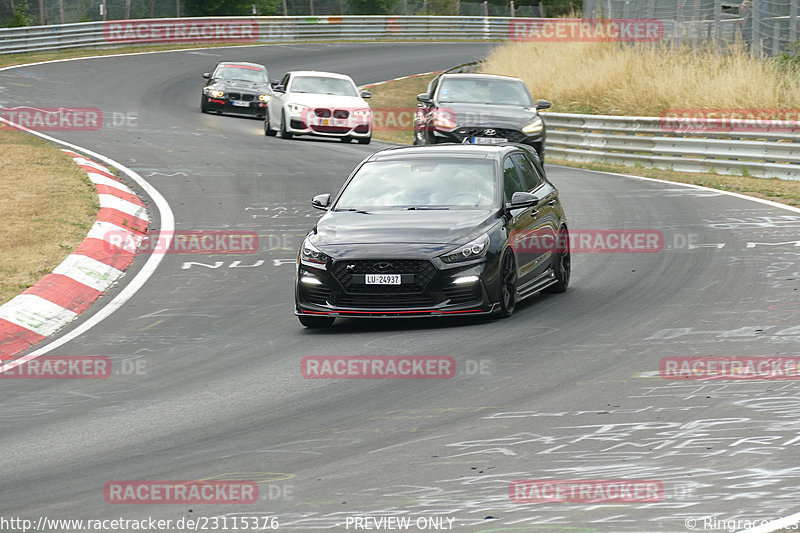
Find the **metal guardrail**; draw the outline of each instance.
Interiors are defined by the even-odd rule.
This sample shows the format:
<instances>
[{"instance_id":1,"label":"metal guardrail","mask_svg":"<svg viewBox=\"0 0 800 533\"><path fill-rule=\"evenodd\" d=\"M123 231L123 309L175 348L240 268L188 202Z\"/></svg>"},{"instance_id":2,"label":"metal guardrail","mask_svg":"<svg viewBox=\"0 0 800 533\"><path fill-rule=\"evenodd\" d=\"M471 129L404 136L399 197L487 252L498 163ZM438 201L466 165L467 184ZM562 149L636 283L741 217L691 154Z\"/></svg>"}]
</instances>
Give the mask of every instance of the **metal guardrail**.
<instances>
[{"instance_id":1,"label":"metal guardrail","mask_svg":"<svg viewBox=\"0 0 800 533\"><path fill-rule=\"evenodd\" d=\"M800 180L800 122L760 122L756 125L765 131L727 131L729 124L717 119L692 119L690 123L666 123L663 117L631 117L554 113L542 113L547 127L547 154L555 158L587 162L605 162L632 165L638 164L664 169L688 172L711 172L758 177L775 177L788 180Z\"/></svg>"},{"instance_id":2,"label":"metal guardrail","mask_svg":"<svg viewBox=\"0 0 800 533\"><path fill-rule=\"evenodd\" d=\"M509 40L511 18L501 17L394 16L295 16L291 17L253 17L142 19L0 29L0 53L17 53L88 47L110 47L125 44L154 44L174 42L211 43L226 42L226 39L199 35L194 39L190 37L166 38L144 38L136 33L133 42L122 42L118 35L125 35L125 28L148 26L159 28L170 26L241 24L256 28L251 39L232 39L238 42L262 43L304 41L369 41L393 39L402 40ZM118 30L116 39L109 33Z\"/></svg>"}]
</instances>

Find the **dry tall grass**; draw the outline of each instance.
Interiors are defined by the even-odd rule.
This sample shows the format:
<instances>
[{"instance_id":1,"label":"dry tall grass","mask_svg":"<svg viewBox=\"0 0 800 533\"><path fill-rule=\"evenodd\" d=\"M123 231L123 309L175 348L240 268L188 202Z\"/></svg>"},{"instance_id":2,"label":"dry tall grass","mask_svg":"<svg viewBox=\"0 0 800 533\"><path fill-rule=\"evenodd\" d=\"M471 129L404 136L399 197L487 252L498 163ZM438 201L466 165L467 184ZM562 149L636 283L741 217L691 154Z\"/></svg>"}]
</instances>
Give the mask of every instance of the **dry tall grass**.
<instances>
[{"instance_id":1,"label":"dry tall grass","mask_svg":"<svg viewBox=\"0 0 800 533\"><path fill-rule=\"evenodd\" d=\"M499 46L492 51L483 68L483 72L516 76L526 81L534 97L552 100L553 111L638 116L660 116L665 109L707 108L800 109L800 77L780 71L768 62L751 57L743 52L723 54L710 50L693 51L688 49L672 50L665 47L627 46L616 43L539 43L523 42Z\"/></svg>"}]
</instances>

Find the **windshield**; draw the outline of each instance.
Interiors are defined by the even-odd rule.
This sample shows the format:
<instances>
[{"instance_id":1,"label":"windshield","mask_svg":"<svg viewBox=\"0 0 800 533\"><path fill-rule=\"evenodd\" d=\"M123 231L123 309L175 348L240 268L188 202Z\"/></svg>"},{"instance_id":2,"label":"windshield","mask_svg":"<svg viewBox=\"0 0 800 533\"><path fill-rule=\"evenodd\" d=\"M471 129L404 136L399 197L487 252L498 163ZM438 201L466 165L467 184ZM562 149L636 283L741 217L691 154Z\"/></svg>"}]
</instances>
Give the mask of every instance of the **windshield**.
<instances>
[{"instance_id":1,"label":"windshield","mask_svg":"<svg viewBox=\"0 0 800 533\"><path fill-rule=\"evenodd\" d=\"M264 83L268 83L268 76L266 70L251 66L239 65L221 65L215 72L213 77L217 79L236 80Z\"/></svg>"},{"instance_id":2,"label":"windshield","mask_svg":"<svg viewBox=\"0 0 800 533\"><path fill-rule=\"evenodd\" d=\"M358 96L355 88L351 82L346 79L316 76L298 76L293 78L289 91L297 93L304 93L325 94L347 96Z\"/></svg>"},{"instance_id":3,"label":"windshield","mask_svg":"<svg viewBox=\"0 0 800 533\"><path fill-rule=\"evenodd\" d=\"M383 208L412 209L445 209L454 208L467 209L486 208L495 205L496 194L494 163L483 159L463 158L456 159L419 158L402 161L379 161L366 163L361 167L342 193L335 206L336 210L366 210Z\"/></svg>"},{"instance_id":4,"label":"windshield","mask_svg":"<svg viewBox=\"0 0 800 533\"><path fill-rule=\"evenodd\" d=\"M439 102L513 105L525 107L532 107L532 100L523 82L516 80L469 78L444 78L440 84L438 97Z\"/></svg>"}]
</instances>

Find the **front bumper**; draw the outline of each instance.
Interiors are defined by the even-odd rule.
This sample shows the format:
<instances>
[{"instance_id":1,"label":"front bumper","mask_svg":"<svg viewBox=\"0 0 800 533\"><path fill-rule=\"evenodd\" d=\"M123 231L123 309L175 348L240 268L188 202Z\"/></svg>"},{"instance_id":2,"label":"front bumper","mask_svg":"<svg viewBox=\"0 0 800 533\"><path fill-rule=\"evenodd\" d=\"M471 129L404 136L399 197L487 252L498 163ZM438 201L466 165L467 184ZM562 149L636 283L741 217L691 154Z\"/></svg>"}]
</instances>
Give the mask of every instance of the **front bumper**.
<instances>
[{"instance_id":1,"label":"front bumper","mask_svg":"<svg viewBox=\"0 0 800 533\"><path fill-rule=\"evenodd\" d=\"M328 269L323 270L300 263L297 270L295 314L300 315L342 317L385 318L478 315L491 313L496 307L490 300L483 276L485 263L442 269L437 268L433 261L427 259L347 260L334 261ZM371 265L381 262L393 263L392 272L402 274L401 285L366 285L365 274L374 272ZM474 275L477 280L466 283L453 283L456 279Z\"/></svg>"},{"instance_id":2,"label":"front bumper","mask_svg":"<svg viewBox=\"0 0 800 533\"><path fill-rule=\"evenodd\" d=\"M524 133L520 130L504 128L493 128L485 126L479 127L458 127L450 131L435 129L431 130L431 136L436 143L462 143L474 137L505 139L509 142L532 145L540 144L544 141L545 135L541 132L534 135L529 135ZM494 134L486 134L487 130L493 130Z\"/></svg>"},{"instance_id":3,"label":"front bumper","mask_svg":"<svg viewBox=\"0 0 800 533\"><path fill-rule=\"evenodd\" d=\"M362 119L351 116L348 110L347 115L340 118L333 116L335 111L346 111L323 108L309 108L301 112L287 114L288 123L286 127L287 131L295 135L311 135L338 138L348 137L353 139L371 137L372 131L372 119ZM317 116L317 111L331 111L327 116Z\"/></svg>"},{"instance_id":4,"label":"front bumper","mask_svg":"<svg viewBox=\"0 0 800 533\"><path fill-rule=\"evenodd\" d=\"M211 111L221 112L227 114L243 115L257 117L265 116L267 109L267 102L262 102L257 100L257 95L254 100L248 101L231 99L227 95L221 98L216 98L208 95L204 95L207 109ZM239 102L244 102L248 104L247 107L233 104L234 101Z\"/></svg>"}]
</instances>

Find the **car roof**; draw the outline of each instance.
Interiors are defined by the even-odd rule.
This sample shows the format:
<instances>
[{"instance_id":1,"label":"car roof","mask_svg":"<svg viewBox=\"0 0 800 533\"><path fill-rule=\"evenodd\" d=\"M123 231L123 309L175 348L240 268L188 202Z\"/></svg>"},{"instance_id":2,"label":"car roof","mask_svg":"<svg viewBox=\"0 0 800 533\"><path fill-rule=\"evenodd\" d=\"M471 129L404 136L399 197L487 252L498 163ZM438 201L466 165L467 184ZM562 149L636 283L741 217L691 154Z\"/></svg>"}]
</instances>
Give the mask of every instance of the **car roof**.
<instances>
[{"instance_id":1,"label":"car roof","mask_svg":"<svg viewBox=\"0 0 800 533\"><path fill-rule=\"evenodd\" d=\"M216 66L227 65L235 65L255 67L262 68L266 69L265 65L248 62L238 61L220 61Z\"/></svg>"},{"instance_id":2,"label":"car roof","mask_svg":"<svg viewBox=\"0 0 800 533\"><path fill-rule=\"evenodd\" d=\"M460 78L483 79L510 80L523 82L520 78L509 76L491 74L469 73L445 73L438 76L441 78Z\"/></svg>"},{"instance_id":3,"label":"car roof","mask_svg":"<svg viewBox=\"0 0 800 533\"><path fill-rule=\"evenodd\" d=\"M351 77L347 75L338 73L321 71L315 71L304 70L300 71L291 71L287 73L295 76L300 75L307 76L313 76L335 78L344 79L352 81Z\"/></svg>"},{"instance_id":4,"label":"car roof","mask_svg":"<svg viewBox=\"0 0 800 533\"><path fill-rule=\"evenodd\" d=\"M511 143L505 143L493 145L454 144L442 144L427 146L415 146L390 148L375 153L367 161L373 161L395 159L401 159L405 157L430 156L471 157L485 159L499 159L507 153L525 148L517 144Z\"/></svg>"}]
</instances>

